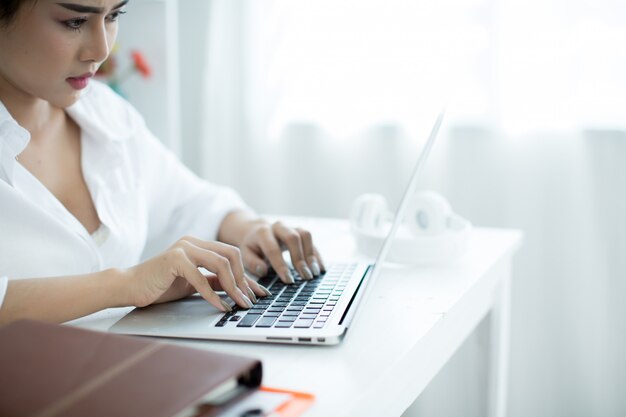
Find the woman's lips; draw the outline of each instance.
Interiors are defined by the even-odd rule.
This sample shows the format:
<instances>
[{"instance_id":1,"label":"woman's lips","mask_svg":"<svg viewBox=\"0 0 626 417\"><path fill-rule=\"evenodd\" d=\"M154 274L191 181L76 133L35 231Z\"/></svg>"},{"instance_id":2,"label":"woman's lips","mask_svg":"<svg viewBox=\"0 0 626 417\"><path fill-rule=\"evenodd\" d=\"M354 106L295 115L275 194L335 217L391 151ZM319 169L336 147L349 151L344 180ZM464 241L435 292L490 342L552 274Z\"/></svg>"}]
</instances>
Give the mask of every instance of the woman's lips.
<instances>
[{"instance_id":1,"label":"woman's lips","mask_svg":"<svg viewBox=\"0 0 626 417\"><path fill-rule=\"evenodd\" d=\"M90 73L86 73L77 77L70 77L65 80L70 84L73 89L79 90L83 89L88 85L89 79L94 75Z\"/></svg>"}]
</instances>

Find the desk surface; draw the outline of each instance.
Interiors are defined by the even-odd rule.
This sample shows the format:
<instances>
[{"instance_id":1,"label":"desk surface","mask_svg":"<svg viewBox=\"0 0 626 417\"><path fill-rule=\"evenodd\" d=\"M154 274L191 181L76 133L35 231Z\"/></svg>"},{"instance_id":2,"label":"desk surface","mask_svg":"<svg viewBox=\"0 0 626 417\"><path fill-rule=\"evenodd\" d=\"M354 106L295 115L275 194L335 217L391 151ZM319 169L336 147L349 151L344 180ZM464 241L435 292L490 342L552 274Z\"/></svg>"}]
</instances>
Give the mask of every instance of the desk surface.
<instances>
[{"instance_id":1,"label":"desk surface","mask_svg":"<svg viewBox=\"0 0 626 417\"><path fill-rule=\"evenodd\" d=\"M511 257L521 242L521 232L513 230L475 228L471 234L469 252L464 258L450 265L410 267L387 266L381 273L368 298L361 303L357 316L344 341L336 346L300 346L234 342L198 341L163 339L174 343L200 348L258 357L264 362L264 385L313 393L317 400L305 416L399 416L413 401L487 312L493 302L493 294L501 275L509 273ZM355 246L346 221L330 219L289 218L287 222L300 225L312 231L326 262L350 259L364 259L356 255ZM74 321L72 325L105 331L130 308L106 310Z\"/></svg>"}]
</instances>

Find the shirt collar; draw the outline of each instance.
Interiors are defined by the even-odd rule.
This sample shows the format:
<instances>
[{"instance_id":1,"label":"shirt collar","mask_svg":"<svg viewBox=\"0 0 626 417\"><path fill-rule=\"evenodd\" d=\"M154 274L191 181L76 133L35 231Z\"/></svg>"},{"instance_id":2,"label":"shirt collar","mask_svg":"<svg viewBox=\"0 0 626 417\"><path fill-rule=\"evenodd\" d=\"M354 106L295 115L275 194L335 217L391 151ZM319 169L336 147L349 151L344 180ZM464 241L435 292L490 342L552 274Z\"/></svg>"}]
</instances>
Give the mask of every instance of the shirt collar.
<instances>
[{"instance_id":1,"label":"shirt collar","mask_svg":"<svg viewBox=\"0 0 626 417\"><path fill-rule=\"evenodd\" d=\"M14 166L16 157L26 148L30 140L30 133L18 124L16 120L12 117L2 102L0 100L0 179L3 179L9 183L12 183Z\"/></svg>"},{"instance_id":2,"label":"shirt collar","mask_svg":"<svg viewBox=\"0 0 626 417\"><path fill-rule=\"evenodd\" d=\"M114 92L103 84L97 81L92 81L79 100L71 106L66 109L67 113L71 116L82 129L98 140L110 141L117 142L125 140L131 136L134 129L133 121L128 114L127 107L121 98Z\"/></svg>"}]
</instances>

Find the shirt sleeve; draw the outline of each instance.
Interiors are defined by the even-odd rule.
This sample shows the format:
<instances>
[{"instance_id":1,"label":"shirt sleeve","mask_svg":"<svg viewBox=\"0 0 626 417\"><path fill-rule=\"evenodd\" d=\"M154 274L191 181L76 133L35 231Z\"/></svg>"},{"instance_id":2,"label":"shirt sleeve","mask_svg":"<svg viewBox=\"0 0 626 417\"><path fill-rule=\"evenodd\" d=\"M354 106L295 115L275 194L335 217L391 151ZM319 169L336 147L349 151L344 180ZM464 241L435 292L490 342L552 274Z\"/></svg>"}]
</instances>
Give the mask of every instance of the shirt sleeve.
<instances>
[{"instance_id":1,"label":"shirt sleeve","mask_svg":"<svg viewBox=\"0 0 626 417\"><path fill-rule=\"evenodd\" d=\"M228 214L234 211L252 211L232 188L217 185L201 179L180 162L174 154L152 135L145 125L139 129L137 148L140 172L140 180L146 201L148 214L148 238L144 258L163 249L185 235L192 235L207 240L216 240L221 223Z\"/></svg>"},{"instance_id":2,"label":"shirt sleeve","mask_svg":"<svg viewBox=\"0 0 626 417\"><path fill-rule=\"evenodd\" d=\"M8 283L8 278L6 277L0 277L0 308L1 308L5 296Z\"/></svg>"}]
</instances>

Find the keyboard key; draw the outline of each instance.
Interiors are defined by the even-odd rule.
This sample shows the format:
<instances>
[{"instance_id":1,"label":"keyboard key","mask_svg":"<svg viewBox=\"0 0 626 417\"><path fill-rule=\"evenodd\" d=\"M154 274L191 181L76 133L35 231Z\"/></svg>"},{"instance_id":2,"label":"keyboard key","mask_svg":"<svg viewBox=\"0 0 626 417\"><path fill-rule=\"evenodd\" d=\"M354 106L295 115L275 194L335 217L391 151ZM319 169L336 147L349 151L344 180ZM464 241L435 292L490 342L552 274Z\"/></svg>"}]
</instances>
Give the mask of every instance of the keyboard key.
<instances>
[{"instance_id":1,"label":"keyboard key","mask_svg":"<svg viewBox=\"0 0 626 417\"><path fill-rule=\"evenodd\" d=\"M277 328L287 328L291 327L291 326L293 322L289 321L278 321L274 327Z\"/></svg>"},{"instance_id":2,"label":"keyboard key","mask_svg":"<svg viewBox=\"0 0 626 417\"><path fill-rule=\"evenodd\" d=\"M310 319L315 319L317 315L318 314L301 314L299 317L299 319L303 319L307 320Z\"/></svg>"},{"instance_id":3,"label":"keyboard key","mask_svg":"<svg viewBox=\"0 0 626 417\"><path fill-rule=\"evenodd\" d=\"M294 323L294 327L297 328L308 328L312 325L314 320L312 319L299 319Z\"/></svg>"},{"instance_id":4,"label":"keyboard key","mask_svg":"<svg viewBox=\"0 0 626 417\"><path fill-rule=\"evenodd\" d=\"M241 317L242 316L234 316L230 317L229 321L239 321Z\"/></svg>"},{"instance_id":5,"label":"keyboard key","mask_svg":"<svg viewBox=\"0 0 626 417\"><path fill-rule=\"evenodd\" d=\"M252 327L254 324L261 316L260 314L254 314L248 313L239 323L236 327Z\"/></svg>"},{"instance_id":6,"label":"keyboard key","mask_svg":"<svg viewBox=\"0 0 626 417\"><path fill-rule=\"evenodd\" d=\"M293 305L286 308L287 311L300 311L304 309L304 305L297 306L293 306Z\"/></svg>"},{"instance_id":7,"label":"keyboard key","mask_svg":"<svg viewBox=\"0 0 626 417\"><path fill-rule=\"evenodd\" d=\"M277 317L270 317L264 316L259 320L258 320L255 327L271 327L277 319Z\"/></svg>"},{"instance_id":8,"label":"keyboard key","mask_svg":"<svg viewBox=\"0 0 626 417\"><path fill-rule=\"evenodd\" d=\"M280 312L265 312L267 313L263 314L263 317L278 317L280 316Z\"/></svg>"},{"instance_id":9,"label":"keyboard key","mask_svg":"<svg viewBox=\"0 0 626 417\"><path fill-rule=\"evenodd\" d=\"M313 328L323 328L325 324L324 322L315 322L313 326Z\"/></svg>"},{"instance_id":10,"label":"keyboard key","mask_svg":"<svg viewBox=\"0 0 626 417\"><path fill-rule=\"evenodd\" d=\"M283 316L294 316L294 317L299 315L300 313L300 311L294 311L288 310L284 312L283 311Z\"/></svg>"}]
</instances>

